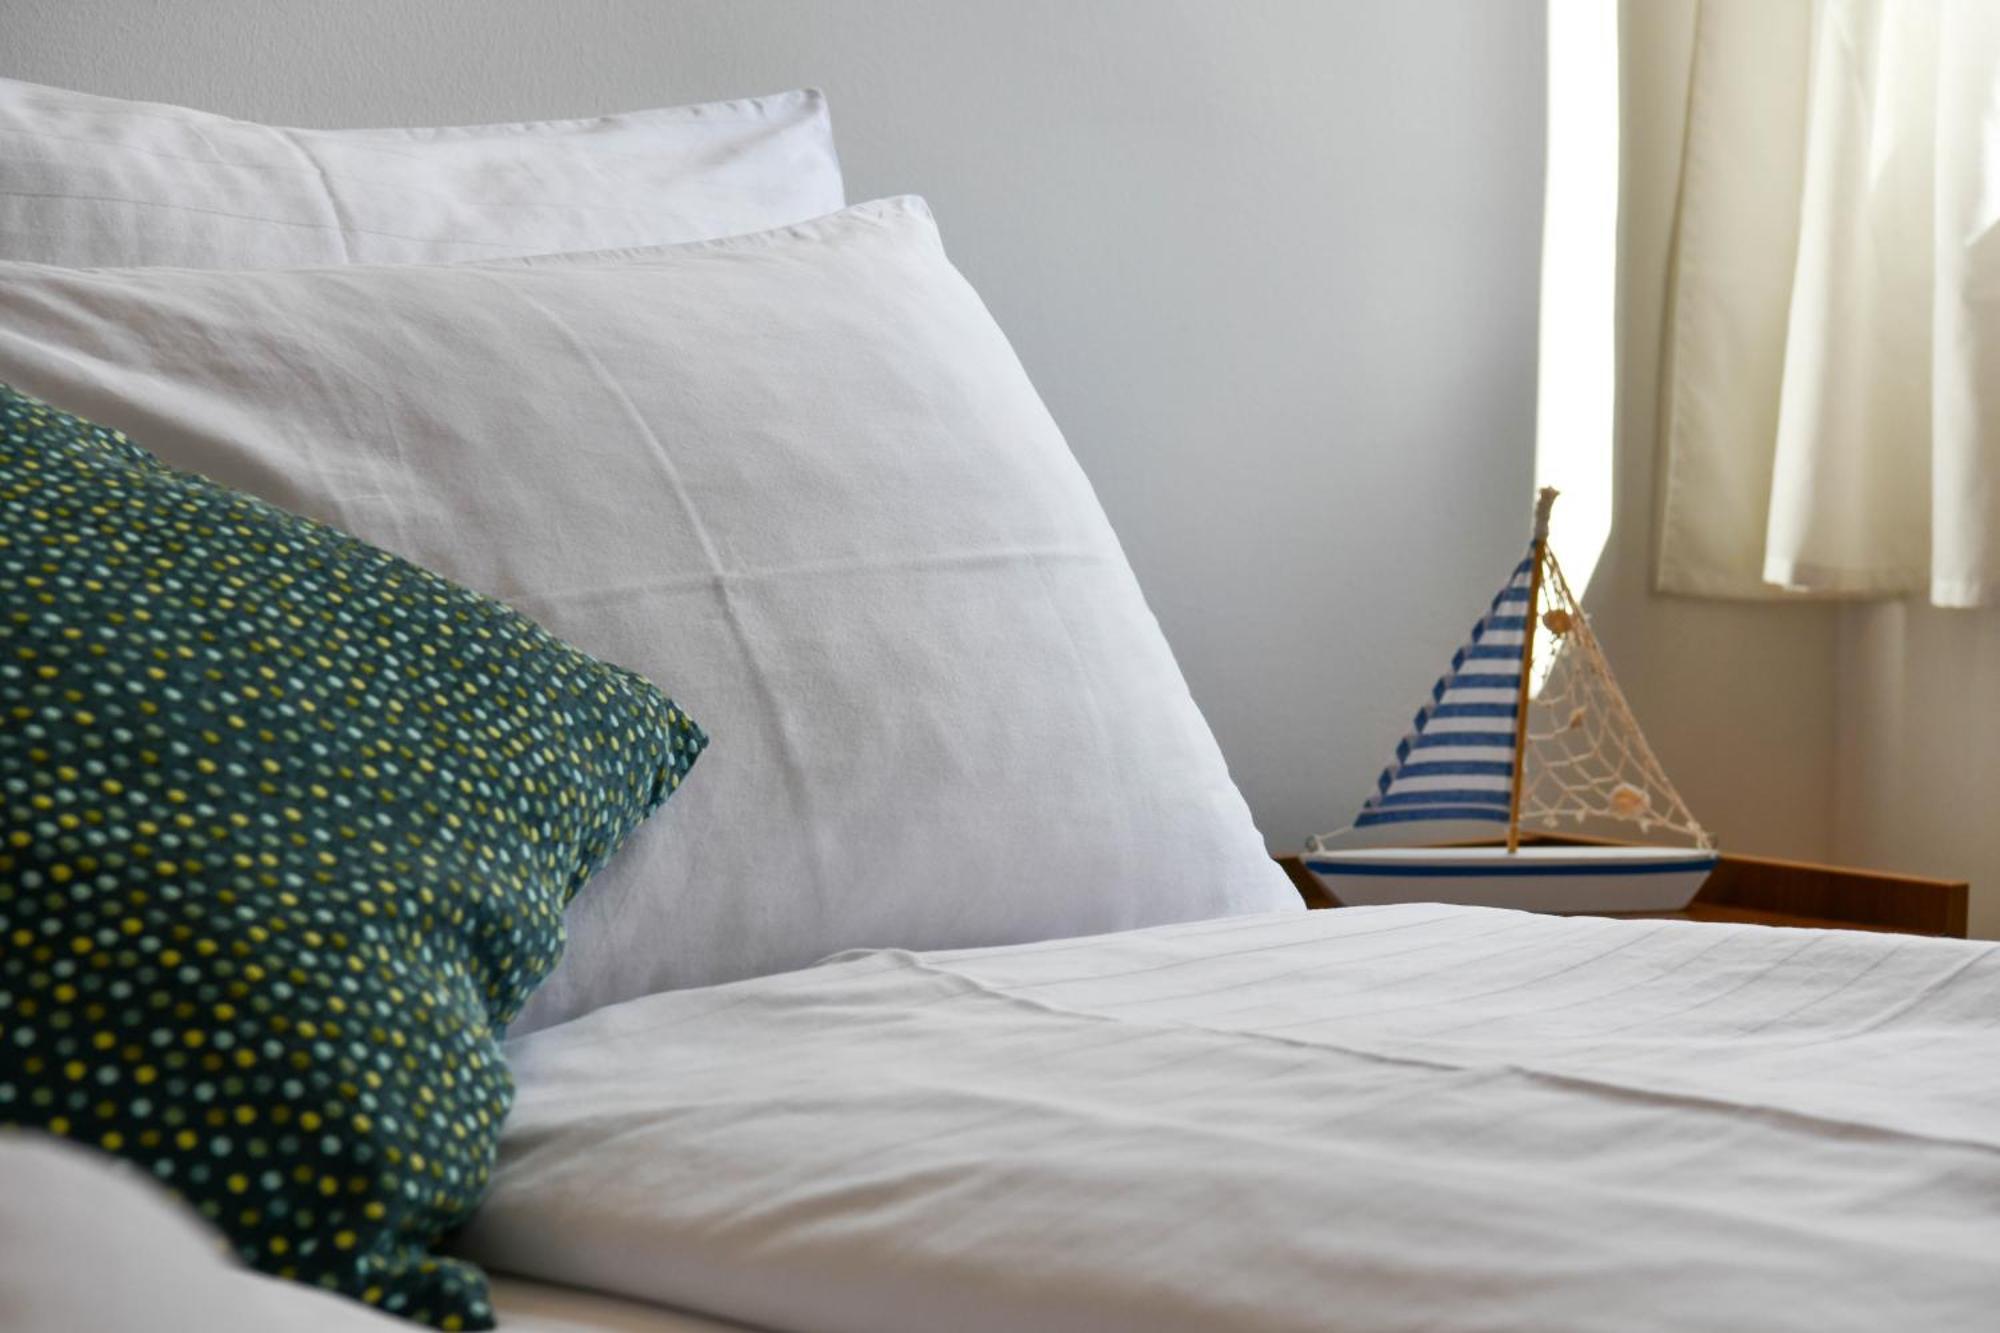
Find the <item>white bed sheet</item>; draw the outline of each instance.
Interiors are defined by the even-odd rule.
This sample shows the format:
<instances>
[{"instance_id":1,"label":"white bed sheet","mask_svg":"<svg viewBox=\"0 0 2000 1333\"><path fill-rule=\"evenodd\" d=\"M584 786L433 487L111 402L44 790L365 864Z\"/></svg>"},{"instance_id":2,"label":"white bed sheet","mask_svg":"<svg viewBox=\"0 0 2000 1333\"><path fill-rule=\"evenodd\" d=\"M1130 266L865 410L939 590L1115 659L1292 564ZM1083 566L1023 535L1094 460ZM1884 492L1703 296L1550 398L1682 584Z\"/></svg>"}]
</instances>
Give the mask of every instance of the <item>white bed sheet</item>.
<instances>
[{"instance_id":1,"label":"white bed sheet","mask_svg":"<svg viewBox=\"0 0 2000 1333\"><path fill-rule=\"evenodd\" d=\"M496 1274L491 1275L491 1293L500 1333L743 1333L744 1325L591 1292Z\"/></svg>"},{"instance_id":2,"label":"white bed sheet","mask_svg":"<svg viewBox=\"0 0 2000 1333\"><path fill-rule=\"evenodd\" d=\"M1475 909L1414 906L1245 918L990 951L850 954L804 972L632 1001L511 1044L521 1089L491 1196L464 1240L466 1253L495 1267L787 1329L1949 1329L1991 1327L2000 1281L2000 946L1902 937L1545 917Z\"/></svg>"}]
</instances>

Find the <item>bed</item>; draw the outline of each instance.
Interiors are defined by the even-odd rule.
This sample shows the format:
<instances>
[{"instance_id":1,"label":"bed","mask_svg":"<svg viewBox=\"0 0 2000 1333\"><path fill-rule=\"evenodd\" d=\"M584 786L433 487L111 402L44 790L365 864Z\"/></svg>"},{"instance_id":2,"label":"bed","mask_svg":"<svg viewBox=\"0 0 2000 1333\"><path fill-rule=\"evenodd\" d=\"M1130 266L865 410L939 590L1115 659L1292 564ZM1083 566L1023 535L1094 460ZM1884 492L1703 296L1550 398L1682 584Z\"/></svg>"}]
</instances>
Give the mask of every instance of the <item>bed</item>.
<instances>
[{"instance_id":1,"label":"bed","mask_svg":"<svg viewBox=\"0 0 2000 1333\"><path fill-rule=\"evenodd\" d=\"M0 194L0 685L21 727L0 730L9 839L0 887L0 1128L0 1323L26 1330L484 1327L530 1330L1034 1330L1973 1329L2000 1307L2000 945L1896 935L1548 916L1430 904L1308 912L1263 843L1087 479L921 198L846 204L823 97L809 91L584 120L410 130L300 131L0 80L0 123L37 188Z\"/></svg>"},{"instance_id":2,"label":"bed","mask_svg":"<svg viewBox=\"0 0 2000 1333\"><path fill-rule=\"evenodd\" d=\"M785 1329L1741 1329L1981 1328L2000 1297L1992 1213L2000 1188L2000 947L1959 941L1741 926L1551 918L1483 909L1415 906L1253 917L1027 946L933 953L858 951L791 974L628 1001L511 1043L520 1090L489 1199L453 1247L492 1268L502 1327L568 1333L679 1333L740 1326Z\"/></svg>"},{"instance_id":3,"label":"bed","mask_svg":"<svg viewBox=\"0 0 2000 1333\"><path fill-rule=\"evenodd\" d=\"M492 1294L502 1327L529 1333L730 1333L746 1326L674 1310L657 1303L638 1302L579 1289L496 1274Z\"/></svg>"}]
</instances>

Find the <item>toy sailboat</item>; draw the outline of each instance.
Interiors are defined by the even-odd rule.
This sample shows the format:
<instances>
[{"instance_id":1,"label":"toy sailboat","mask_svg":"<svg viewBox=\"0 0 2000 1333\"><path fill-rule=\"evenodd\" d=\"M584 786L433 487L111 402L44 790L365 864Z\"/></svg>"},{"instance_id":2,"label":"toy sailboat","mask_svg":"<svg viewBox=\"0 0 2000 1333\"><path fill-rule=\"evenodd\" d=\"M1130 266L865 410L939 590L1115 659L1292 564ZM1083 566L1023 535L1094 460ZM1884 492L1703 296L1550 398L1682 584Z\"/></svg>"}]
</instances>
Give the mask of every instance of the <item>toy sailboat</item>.
<instances>
[{"instance_id":1,"label":"toy sailboat","mask_svg":"<svg viewBox=\"0 0 2000 1333\"><path fill-rule=\"evenodd\" d=\"M1717 863L1713 841L1694 819L1642 735L1547 541L1554 489L1540 492L1531 546L1436 684L1350 828L1310 839L1303 861L1343 905L1437 901L1553 912L1658 912L1684 909ZM1668 835L1679 845L1523 843L1522 833L1553 832L1624 827L1645 836Z\"/></svg>"}]
</instances>

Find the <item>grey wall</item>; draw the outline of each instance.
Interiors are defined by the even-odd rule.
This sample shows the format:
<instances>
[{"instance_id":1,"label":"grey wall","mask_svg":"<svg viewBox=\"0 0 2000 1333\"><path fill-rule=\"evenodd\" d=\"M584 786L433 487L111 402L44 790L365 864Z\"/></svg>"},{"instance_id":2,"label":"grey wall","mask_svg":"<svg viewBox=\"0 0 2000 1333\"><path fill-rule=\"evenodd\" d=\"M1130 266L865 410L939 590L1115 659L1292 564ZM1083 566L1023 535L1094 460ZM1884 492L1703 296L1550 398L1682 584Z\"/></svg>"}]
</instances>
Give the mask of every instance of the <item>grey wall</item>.
<instances>
[{"instance_id":1,"label":"grey wall","mask_svg":"<svg viewBox=\"0 0 2000 1333\"><path fill-rule=\"evenodd\" d=\"M2000 789L2000 612L1946 610L1906 601L1852 604L1839 611L1840 662L1835 733L1838 752L1833 811L1833 851L1843 862L1971 882L1970 934L2000 940L2000 822L1992 817L1993 794Z\"/></svg>"},{"instance_id":2,"label":"grey wall","mask_svg":"<svg viewBox=\"0 0 2000 1333\"><path fill-rule=\"evenodd\" d=\"M343 0L0 0L0 74L302 125L456 123L582 114L818 84L829 92L853 199L910 191L931 199L953 253L1007 329L1094 482L1268 839L1278 847L1345 820L1447 654L1521 547L1532 472L1544 30L1538 0Z\"/></svg>"}]
</instances>

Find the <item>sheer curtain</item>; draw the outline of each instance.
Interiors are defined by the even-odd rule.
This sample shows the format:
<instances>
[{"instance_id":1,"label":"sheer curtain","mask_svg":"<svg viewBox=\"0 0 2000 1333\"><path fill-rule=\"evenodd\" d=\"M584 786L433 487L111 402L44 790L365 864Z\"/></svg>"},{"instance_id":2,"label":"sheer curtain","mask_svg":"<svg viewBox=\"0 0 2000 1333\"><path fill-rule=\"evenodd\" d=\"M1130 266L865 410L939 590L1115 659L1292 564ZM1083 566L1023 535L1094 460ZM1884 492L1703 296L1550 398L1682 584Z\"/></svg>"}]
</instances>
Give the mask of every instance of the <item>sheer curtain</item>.
<instances>
[{"instance_id":1,"label":"sheer curtain","mask_svg":"<svg viewBox=\"0 0 2000 1333\"><path fill-rule=\"evenodd\" d=\"M1922 592L1943 607L2000 602L2000 0L1699 0L1667 335L1657 584L1666 591L1722 596L1880 596Z\"/></svg>"}]
</instances>

